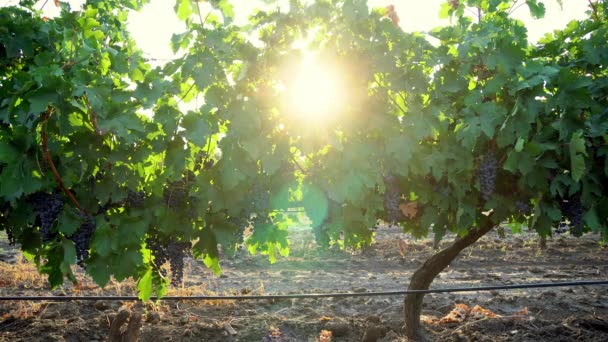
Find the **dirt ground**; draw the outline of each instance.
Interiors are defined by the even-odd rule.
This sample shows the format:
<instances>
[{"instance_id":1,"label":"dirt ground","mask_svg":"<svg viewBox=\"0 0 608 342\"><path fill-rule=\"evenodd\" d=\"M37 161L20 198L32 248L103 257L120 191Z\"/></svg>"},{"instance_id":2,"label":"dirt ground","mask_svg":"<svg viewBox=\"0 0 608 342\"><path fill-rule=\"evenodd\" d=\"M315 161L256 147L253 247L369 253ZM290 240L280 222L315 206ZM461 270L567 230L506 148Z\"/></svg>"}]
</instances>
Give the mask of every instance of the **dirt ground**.
<instances>
[{"instance_id":1,"label":"dirt ground","mask_svg":"<svg viewBox=\"0 0 608 342\"><path fill-rule=\"evenodd\" d=\"M0 302L0 341L102 341L107 339L110 323L118 311L125 308L142 313L145 321L142 327L140 341L319 341L323 330L331 331L333 341L406 341L401 335L403 296L345 298L270 300L237 302L216 301L196 302L191 301L148 303L96 301L31 303L27 302ZM393 291L405 289L411 275L433 251L431 239L413 240L395 228L385 227L378 228L374 245L366 250L352 253L337 250L322 252L316 249L311 229L293 228L289 234L292 245L291 255L271 265L265 256L250 256L244 251L222 261L223 274L216 278L200 261L188 260L184 284L181 288L171 290L170 295L275 294L337 292ZM426 295L424 302L424 334L430 341L608 341L608 286L580 287L441 294ZM465 250L435 281L431 287L473 286L558 281L608 279L608 248L602 246L597 235L589 234L579 239L565 235L548 240L546 249L540 250L537 237L531 234L499 236L492 231L475 245ZM0 295L135 295L134 282L110 283L104 290L97 287L80 273L77 287L67 282L62 288L51 291L42 276L4 241L0 241ZM456 304L463 304L471 308L479 304L482 314L449 320L445 317L454 309ZM403 256L397 239L404 239L406 248ZM446 238L444 246L452 239Z\"/></svg>"}]
</instances>

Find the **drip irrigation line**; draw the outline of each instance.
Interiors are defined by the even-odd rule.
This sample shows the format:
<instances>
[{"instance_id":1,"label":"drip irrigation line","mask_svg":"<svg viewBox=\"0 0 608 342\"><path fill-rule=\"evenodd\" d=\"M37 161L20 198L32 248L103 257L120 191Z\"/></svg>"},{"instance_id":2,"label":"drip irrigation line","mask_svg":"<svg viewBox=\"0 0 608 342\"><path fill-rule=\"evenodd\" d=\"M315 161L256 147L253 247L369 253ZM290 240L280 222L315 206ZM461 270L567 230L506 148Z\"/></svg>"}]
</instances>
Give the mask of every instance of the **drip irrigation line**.
<instances>
[{"instance_id":1,"label":"drip irrigation line","mask_svg":"<svg viewBox=\"0 0 608 342\"><path fill-rule=\"evenodd\" d=\"M519 284L467 287L456 287L419 290L386 291L376 292L333 293L284 294L286 295L238 295L216 296L167 296L159 298L155 297L149 298L152 300L173 301L186 300L273 300L284 299L325 298L332 297L336 298L351 297L394 296L400 295L415 294L447 293L460 292L473 292L520 289L561 287L589 286L600 285L608 285L608 280L592 280L588 281L554 282L546 283ZM73 301L77 300L84 301L98 300L119 301L130 301L139 300L138 296L0 296L0 301Z\"/></svg>"}]
</instances>

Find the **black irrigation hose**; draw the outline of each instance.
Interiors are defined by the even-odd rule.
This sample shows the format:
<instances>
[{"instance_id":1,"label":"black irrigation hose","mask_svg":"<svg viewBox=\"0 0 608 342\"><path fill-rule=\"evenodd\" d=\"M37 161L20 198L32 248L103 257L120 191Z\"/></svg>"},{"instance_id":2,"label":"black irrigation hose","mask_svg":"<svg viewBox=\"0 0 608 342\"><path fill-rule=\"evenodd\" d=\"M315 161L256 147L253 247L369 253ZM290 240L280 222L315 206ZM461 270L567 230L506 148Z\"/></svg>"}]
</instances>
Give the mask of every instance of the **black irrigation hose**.
<instances>
[{"instance_id":1,"label":"black irrigation hose","mask_svg":"<svg viewBox=\"0 0 608 342\"><path fill-rule=\"evenodd\" d=\"M231 295L225 296L166 296L161 298L151 297L151 300L175 301L180 300L264 300L289 299L343 297L384 296L391 296L411 294L447 293L456 292L473 292L499 290L526 289L533 288L566 287L600 285L608 285L608 280L594 280L590 281L580 281L524 284L503 285L468 287L444 288L421 290L413 290L370 292L342 293L321 293L274 295ZM0 301L59 301L92 300L129 301L138 300L138 296L0 296Z\"/></svg>"}]
</instances>

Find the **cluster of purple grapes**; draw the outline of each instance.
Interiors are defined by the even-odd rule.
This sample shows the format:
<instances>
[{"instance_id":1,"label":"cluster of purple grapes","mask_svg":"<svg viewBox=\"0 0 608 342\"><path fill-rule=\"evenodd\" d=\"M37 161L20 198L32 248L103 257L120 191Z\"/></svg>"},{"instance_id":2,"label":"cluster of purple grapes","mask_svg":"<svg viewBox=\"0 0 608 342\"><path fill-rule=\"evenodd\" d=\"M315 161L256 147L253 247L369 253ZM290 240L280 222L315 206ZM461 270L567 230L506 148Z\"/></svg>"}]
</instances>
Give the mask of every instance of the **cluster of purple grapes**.
<instances>
[{"instance_id":1,"label":"cluster of purple grapes","mask_svg":"<svg viewBox=\"0 0 608 342\"><path fill-rule=\"evenodd\" d=\"M96 228L96 224L95 217L91 215L86 215L83 222L78 229L70 238L74 242L76 250L77 259L77 263L80 267L85 268L85 261L89 256L90 242L95 232Z\"/></svg>"},{"instance_id":2,"label":"cluster of purple grapes","mask_svg":"<svg viewBox=\"0 0 608 342\"><path fill-rule=\"evenodd\" d=\"M178 286L182 283L184 272L184 258L189 255L191 247L191 242L184 242L170 241L167 246L167 250L168 260L170 264L172 273L171 282L172 286Z\"/></svg>"},{"instance_id":3,"label":"cluster of purple grapes","mask_svg":"<svg viewBox=\"0 0 608 342\"><path fill-rule=\"evenodd\" d=\"M270 207L270 193L266 187L261 183L263 182L256 181L251 188L250 198L251 204L251 211L257 214L257 217L264 216L268 216L268 211Z\"/></svg>"},{"instance_id":4,"label":"cluster of purple grapes","mask_svg":"<svg viewBox=\"0 0 608 342\"><path fill-rule=\"evenodd\" d=\"M214 159L210 158L206 152L202 152L197 155L195 162L194 171L207 170L211 169L214 165L215 164Z\"/></svg>"},{"instance_id":5,"label":"cluster of purple grapes","mask_svg":"<svg viewBox=\"0 0 608 342\"><path fill-rule=\"evenodd\" d=\"M146 245L149 250L154 258L153 262L154 266L160 273L163 277L167 275L166 270L161 267L168 261L169 257L167 251L167 246L165 242L161 240L157 234L151 234L146 240Z\"/></svg>"},{"instance_id":6,"label":"cluster of purple grapes","mask_svg":"<svg viewBox=\"0 0 608 342\"><path fill-rule=\"evenodd\" d=\"M564 223L563 221L559 223L558 227L554 229L555 234L564 234L567 230L568 232L568 226L565 221Z\"/></svg>"},{"instance_id":7,"label":"cluster of purple grapes","mask_svg":"<svg viewBox=\"0 0 608 342\"><path fill-rule=\"evenodd\" d=\"M171 209L176 210L182 209L187 207L188 202L189 198L188 192L191 185L194 180L195 176L193 172L188 170L184 172L182 178L176 181L169 181L166 186L163 193L163 197L167 206Z\"/></svg>"},{"instance_id":8,"label":"cluster of purple grapes","mask_svg":"<svg viewBox=\"0 0 608 342\"><path fill-rule=\"evenodd\" d=\"M385 221L389 223L394 223L400 221L403 215L399 207L401 196L401 192L398 179L393 174L388 174L384 176L385 193L384 191L384 201Z\"/></svg>"},{"instance_id":9,"label":"cluster of purple grapes","mask_svg":"<svg viewBox=\"0 0 608 342\"><path fill-rule=\"evenodd\" d=\"M169 241L162 240L157 234L153 234L146 239L147 247L151 252L154 257L153 264L163 277L167 276L167 272L162 266L168 261L170 265L172 274L171 283L174 286L178 286L183 281L184 267L184 258L189 254L191 246L191 242L179 242L171 240Z\"/></svg>"},{"instance_id":10,"label":"cluster of purple grapes","mask_svg":"<svg viewBox=\"0 0 608 342\"><path fill-rule=\"evenodd\" d=\"M52 227L63 209L64 204L63 201L58 193L54 193L50 194L42 191L29 195L28 200L36 214L37 224L39 225L42 241L45 243L53 239L56 235L56 233L52 232Z\"/></svg>"},{"instance_id":11,"label":"cluster of purple grapes","mask_svg":"<svg viewBox=\"0 0 608 342\"><path fill-rule=\"evenodd\" d=\"M8 224L7 220L10 212L11 207L9 202L3 202L0 206L0 228L2 228L6 231L7 237L8 240L10 245L14 245L16 243L16 239L12 226Z\"/></svg>"},{"instance_id":12,"label":"cluster of purple grapes","mask_svg":"<svg viewBox=\"0 0 608 342\"><path fill-rule=\"evenodd\" d=\"M477 174L481 195L484 200L489 200L493 194L495 190L496 184L496 179L498 164L496 157L493 151L489 150L483 157L479 165Z\"/></svg>"},{"instance_id":13,"label":"cluster of purple grapes","mask_svg":"<svg viewBox=\"0 0 608 342\"><path fill-rule=\"evenodd\" d=\"M145 192L143 191L134 191L130 189L129 188L126 201L126 205L129 207L134 208L141 208L144 206Z\"/></svg>"},{"instance_id":14,"label":"cluster of purple grapes","mask_svg":"<svg viewBox=\"0 0 608 342\"><path fill-rule=\"evenodd\" d=\"M239 229L235 232L235 236L238 242L243 242L244 237L245 228L251 224L250 216L249 212L245 210L241 210L239 214L232 216L228 217L228 222L234 225Z\"/></svg>"},{"instance_id":15,"label":"cluster of purple grapes","mask_svg":"<svg viewBox=\"0 0 608 342\"><path fill-rule=\"evenodd\" d=\"M583 229L583 217L584 211L580 196L576 195L565 199L562 199L560 203L560 208L563 216L567 218L570 223L570 231L572 235L579 237L582 235Z\"/></svg>"},{"instance_id":16,"label":"cluster of purple grapes","mask_svg":"<svg viewBox=\"0 0 608 342\"><path fill-rule=\"evenodd\" d=\"M532 213L532 207L529 201L526 202L526 201L519 200L515 202L515 206L517 210L517 211L524 215L531 215Z\"/></svg>"}]
</instances>

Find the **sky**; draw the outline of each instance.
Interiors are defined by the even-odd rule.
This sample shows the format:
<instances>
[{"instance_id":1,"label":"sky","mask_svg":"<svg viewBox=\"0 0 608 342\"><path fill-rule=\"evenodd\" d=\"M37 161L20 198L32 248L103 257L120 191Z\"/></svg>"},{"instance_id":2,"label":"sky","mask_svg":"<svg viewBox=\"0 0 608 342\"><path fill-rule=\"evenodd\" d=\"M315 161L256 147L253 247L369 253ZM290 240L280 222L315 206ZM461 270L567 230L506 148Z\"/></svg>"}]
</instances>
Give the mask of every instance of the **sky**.
<instances>
[{"instance_id":1,"label":"sky","mask_svg":"<svg viewBox=\"0 0 608 342\"><path fill-rule=\"evenodd\" d=\"M173 12L174 0L152 0L139 12L133 12L129 17L129 29L133 37L149 58L164 59L170 59L174 57L170 49L170 41L172 34L182 32L185 28ZM534 43L546 33L555 29L564 28L571 19L584 19L588 4L588 0L563 0L563 9L559 5L557 0L544 0L547 10L545 17L539 20L532 19L526 6L522 6L514 13L515 17L525 22L528 28L529 40ZM389 4L393 4L400 19L400 27L406 31L427 31L437 26L448 24L449 22L438 18L439 9L444 0L369 0L370 6L385 6ZM231 1L235 5L236 23L244 23L252 10L260 5L261 1L251 0ZM60 11L53 5L53 1L48 1L44 9L44 15L51 17L57 15ZM73 8L77 8L86 0L68 0ZM0 6L18 3L18 0L0 0ZM47 0L40 0L37 5L38 9ZM286 0L281 0L274 3L286 3ZM203 6L203 16L208 7Z\"/></svg>"},{"instance_id":2,"label":"sky","mask_svg":"<svg viewBox=\"0 0 608 342\"><path fill-rule=\"evenodd\" d=\"M168 47L172 34L172 30L183 31L184 25L172 14L174 1L168 0L152 0L140 13L133 13L129 18L131 33L142 49L151 57L160 58L171 58L172 54ZM545 0L547 10L545 18L538 20L532 19L526 6L522 6L513 15L527 24L530 42L535 42L545 34L555 29L564 28L569 20L586 18L587 0L563 0L563 8L562 10L556 0ZM400 18L400 27L406 31L428 31L435 27L448 24L449 20L440 20L438 16L440 6L444 0L369 0L370 6L384 6L394 3L396 11ZM257 5L259 1L249 0L238 1L233 0L236 10L236 22L246 22L247 17Z\"/></svg>"}]
</instances>

